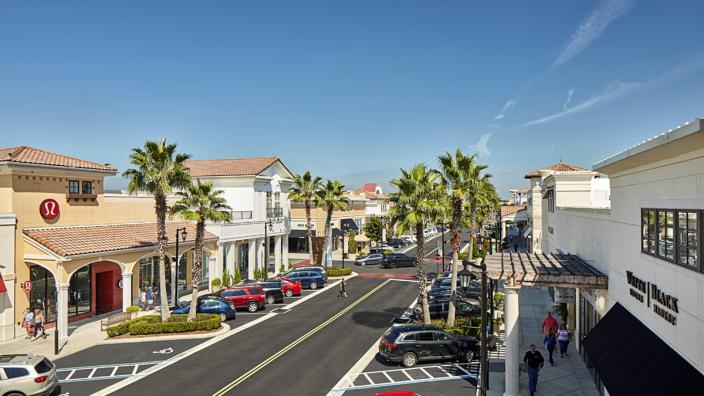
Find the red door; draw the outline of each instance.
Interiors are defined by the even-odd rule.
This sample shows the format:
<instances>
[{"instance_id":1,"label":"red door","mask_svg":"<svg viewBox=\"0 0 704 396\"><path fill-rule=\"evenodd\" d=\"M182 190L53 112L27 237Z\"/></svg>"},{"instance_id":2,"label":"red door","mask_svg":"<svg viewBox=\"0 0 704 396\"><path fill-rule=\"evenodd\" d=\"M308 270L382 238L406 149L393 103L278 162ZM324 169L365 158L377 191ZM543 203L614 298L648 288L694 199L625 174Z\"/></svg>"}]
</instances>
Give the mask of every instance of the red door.
<instances>
[{"instance_id":1,"label":"red door","mask_svg":"<svg viewBox=\"0 0 704 396\"><path fill-rule=\"evenodd\" d=\"M112 311L114 309L113 304L113 294L114 296L112 277L113 279L113 271L108 271L106 272L101 272L96 274L96 314Z\"/></svg>"}]
</instances>

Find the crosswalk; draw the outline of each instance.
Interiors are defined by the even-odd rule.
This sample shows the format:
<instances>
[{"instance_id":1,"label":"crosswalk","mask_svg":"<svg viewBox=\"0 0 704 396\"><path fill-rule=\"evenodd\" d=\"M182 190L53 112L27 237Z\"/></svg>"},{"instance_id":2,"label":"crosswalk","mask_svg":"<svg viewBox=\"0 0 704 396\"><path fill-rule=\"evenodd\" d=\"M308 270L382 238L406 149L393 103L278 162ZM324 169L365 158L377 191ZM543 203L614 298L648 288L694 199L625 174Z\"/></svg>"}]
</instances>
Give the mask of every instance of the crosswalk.
<instances>
[{"instance_id":1,"label":"crosswalk","mask_svg":"<svg viewBox=\"0 0 704 396\"><path fill-rule=\"evenodd\" d=\"M336 386L332 391L342 391L373 388L389 386L399 386L425 382L446 381L450 380L465 379L476 384L479 371L479 361L472 361L474 362L459 364L431 365L397 369L365 372L348 374L340 380Z\"/></svg>"},{"instance_id":2,"label":"crosswalk","mask_svg":"<svg viewBox=\"0 0 704 396\"><path fill-rule=\"evenodd\" d=\"M126 378L139 375L143 371L161 362L162 361L146 361L144 362L128 363L104 365L84 366L65 368L60 368L56 370L60 384L80 382L106 380L114 380Z\"/></svg>"}]
</instances>

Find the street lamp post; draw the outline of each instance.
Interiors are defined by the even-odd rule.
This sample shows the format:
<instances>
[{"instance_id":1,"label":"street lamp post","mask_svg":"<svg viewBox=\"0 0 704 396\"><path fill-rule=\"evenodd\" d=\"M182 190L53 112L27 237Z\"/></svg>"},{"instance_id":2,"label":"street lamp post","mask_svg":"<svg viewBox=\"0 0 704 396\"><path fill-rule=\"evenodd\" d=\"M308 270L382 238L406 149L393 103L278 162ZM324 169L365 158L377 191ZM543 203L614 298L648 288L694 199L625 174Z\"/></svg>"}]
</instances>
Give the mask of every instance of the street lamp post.
<instances>
[{"instance_id":1,"label":"street lamp post","mask_svg":"<svg viewBox=\"0 0 704 396\"><path fill-rule=\"evenodd\" d=\"M269 222L265 221L264 226L264 236L265 242L264 240L265 250L264 261L261 275L263 279L266 279L265 273L267 275L268 267L269 241L268 232L266 230L273 231L273 223L270 217L268 221Z\"/></svg>"},{"instance_id":2,"label":"street lamp post","mask_svg":"<svg viewBox=\"0 0 704 396\"><path fill-rule=\"evenodd\" d=\"M344 243L345 238L344 231L341 237L342 253L342 268L345 268L345 241Z\"/></svg>"},{"instance_id":3,"label":"street lamp post","mask_svg":"<svg viewBox=\"0 0 704 396\"><path fill-rule=\"evenodd\" d=\"M468 260L463 260L464 269L458 273L464 288L468 286L472 273L466 269L468 265L481 270L481 309L480 348L481 358L480 369L479 396L486 396L486 391L488 388L488 342L487 309L487 298L488 298L486 266L482 258L479 265L475 264Z\"/></svg>"},{"instance_id":4,"label":"street lamp post","mask_svg":"<svg viewBox=\"0 0 704 396\"><path fill-rule=\"evenodd\" d=\"M176 228L175 238L176 242L175 249L175 255L174 259L175 263L175 279L172 291L173 304L177 306L178 300L178 281L179 259L179 237L181 237L182 241L185 242L187 238L187 234L186 227Z\"/></svg>"},{"instance_id":5,"label":"street lamp post","mask_svg":"<svg viewBox=\"0 0 704 396\"><path fill-rule=\"evenodd\" d=\"M445 242L444 238L445 230L445 224L443 220L441 231L441 239L442 247L441 245L442 253L442 258L441 256L442 263L442 268L444 273L445 269Z\"/></svg>"}]
</instances>

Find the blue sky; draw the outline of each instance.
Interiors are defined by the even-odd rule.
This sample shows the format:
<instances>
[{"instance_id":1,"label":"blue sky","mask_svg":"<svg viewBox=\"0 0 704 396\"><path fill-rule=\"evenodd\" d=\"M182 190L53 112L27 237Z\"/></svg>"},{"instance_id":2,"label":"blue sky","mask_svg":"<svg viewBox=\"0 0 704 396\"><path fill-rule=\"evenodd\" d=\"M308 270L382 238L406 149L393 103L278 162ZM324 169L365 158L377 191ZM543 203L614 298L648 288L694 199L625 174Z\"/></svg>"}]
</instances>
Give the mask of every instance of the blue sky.
<instances>
[{"instance_id":1,"label":"blue sky","mask_svg":"<svg viewBox=\"0 0 704 396\"><path fill-rule=\"evenodd\" d=\"M588 167L601 158L704 114L704 26L701 22L704 1L651 2L642 0L473 2L467 1L302 1L237 1L3 2L0 8L0 146L29 145L127 168L129 149L164 136L197 159L279 155L293 171L307 170L358 187L363 181L387 183L399 170L420 161L435 166L438 153L458 148L481 153L481 161L489 165L501 194L525 185L524 172L560 161ZM123 182L114 177L107 186L119 187Z\"/></svg>"}]
</instances>

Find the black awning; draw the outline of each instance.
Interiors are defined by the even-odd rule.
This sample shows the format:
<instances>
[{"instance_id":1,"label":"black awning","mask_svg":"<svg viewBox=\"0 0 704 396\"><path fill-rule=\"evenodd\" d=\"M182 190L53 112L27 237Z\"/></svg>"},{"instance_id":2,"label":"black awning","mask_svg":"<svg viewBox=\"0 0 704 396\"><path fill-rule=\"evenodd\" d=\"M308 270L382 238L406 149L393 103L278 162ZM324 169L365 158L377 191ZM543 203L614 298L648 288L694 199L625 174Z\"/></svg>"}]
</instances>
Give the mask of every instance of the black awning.
<instances>
[{"instance_id":1,"label":"black awning","mask_svg":"<svg viewBox=\"0 0 704 396\"><path fill-rule=\"evenodd\" d=\"M346 219L341 219L341 229L347 232L351 230L355 232L355 233L359 233L359 228L353 219L348 218Z\"/></svg>"},{"instance_id":2,"label":"black awning","mask_svg":"<svg viewBox=\"0 0 704 396\"><path fill-rule=\"evenodd\" d=\"M636 395L640 396L659 395L704 395L704 375L682 357L620 304L616 303L585 337L582 343L591 361L611 396Z\"/></svg>"},{"instance_id":3,"label":"black awning","mask_svg":"<svg viewBox=\"0 0 704 396\"><path fill-rule=\"evenodd\" d=\"M290 235L289 233L289 238L307 238L307 231L305 230L291 230ZM312 236L315 236L315 230L312 230Z\"/></svg>"},{"instance_id":4,"label":"black awning","mask_svg":"<svg viewBox=\"0 0 704 396\"><path fill-rule=\"evenodd\" d=\"M346 234L338 228L332 228L332 237L335 238L339 238Z\"/></svg>"}]
</instances>

